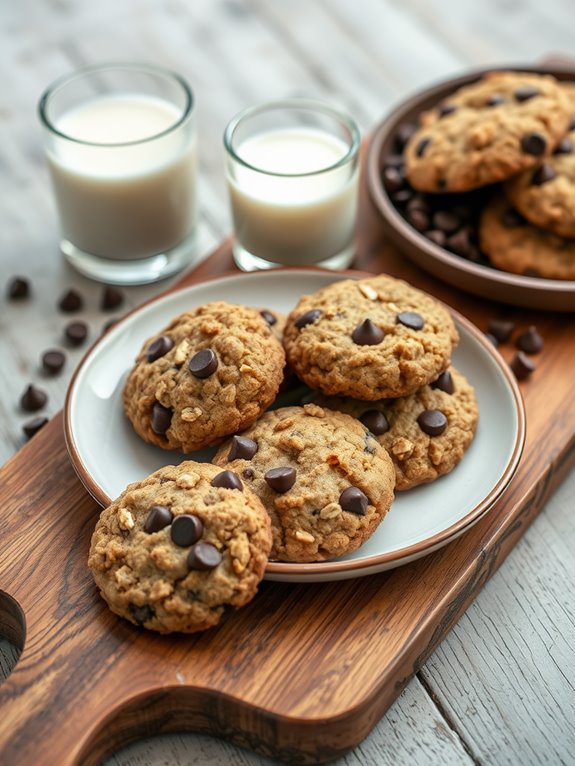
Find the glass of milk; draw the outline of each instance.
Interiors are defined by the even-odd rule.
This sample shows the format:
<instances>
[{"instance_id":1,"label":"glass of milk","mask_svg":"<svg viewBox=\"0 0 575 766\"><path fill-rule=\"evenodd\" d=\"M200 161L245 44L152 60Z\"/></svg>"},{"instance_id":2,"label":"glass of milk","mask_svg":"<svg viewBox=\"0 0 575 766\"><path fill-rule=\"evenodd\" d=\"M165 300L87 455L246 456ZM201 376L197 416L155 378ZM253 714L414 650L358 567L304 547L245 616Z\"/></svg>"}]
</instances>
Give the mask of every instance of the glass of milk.
<instances>
[{"instance_id":1,"label":"glass of milk","mask_svg":"<svg viewBox=\"0 0 575 766\"><path fill-rule=\"evenodd\" d=\"M346 268L352 261L357 208L359 131L354 121L347 115L321 102L304 99L289 99L255 106L245 110L231 120L224 133L227 178L235 233L234 259L239 268L248 271L279 266L314 265L332 268Z\"/></svg>"},{"instance_id":2,"label":"glass of milk","mask_svg":"<svg viewBox=\"0 0 575 766\"><path fill-rule=\"evenodd\" d=\"M140 284L164 278L180 270L192 261L197 214L196 122L194 98L188 83L177 74L152 65L108 64L81 70L54 83L43 95L39 104L39 115L43 128L46 152L60 220L61 237L60 246L65 258L80 272L96 280L116 284Z\"/></svg>"}]
</instances>

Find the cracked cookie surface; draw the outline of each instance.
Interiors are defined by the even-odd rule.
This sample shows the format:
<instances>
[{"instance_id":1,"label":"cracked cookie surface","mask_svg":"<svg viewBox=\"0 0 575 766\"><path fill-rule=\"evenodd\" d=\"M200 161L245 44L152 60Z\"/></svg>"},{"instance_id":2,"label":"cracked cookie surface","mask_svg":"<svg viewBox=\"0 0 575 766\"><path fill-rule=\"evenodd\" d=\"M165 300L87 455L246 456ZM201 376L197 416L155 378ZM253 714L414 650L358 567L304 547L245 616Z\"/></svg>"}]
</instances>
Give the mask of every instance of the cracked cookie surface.
<instances>
[{"instance_id":1,"label":"cracked cookie surface","mask_svg":"<svg viewBox=\"0 0 575 766\"><path fill-rule=\"evenodd\" d=\"M257 310L221 302L212 302L198 307L175 318L167 327L145 342L127 379L123 393L124 409L137 434L146 441L166 449L177 449L185 453L218 443L226 436L253 423L274 399L283 378L285 354L271 327Z\"/></svg>"},{"instance_id":2,"label":"cracked cookie surface","mask_svg":"<svg viewBox=\"0 0 575 766\"><path fill-rule=\"evenodd\" d=\"M237 609L252 599L264 574L271 545L270 519L261 503L244 482L238 482L227 475L219 479L222 470L208 463L185 461L179 465L164 467L141 481L132 484L101 514L92 537L88 563L102 596L113 612L135 624L163 633L201 631L216 625L228 609Z\"/></svg>"},{"instance_id":3,"label":"cracked cookie surface","mask_svg":"<svg viewBox=\"0 0 575 766\"><path fill-rule=\"evenodd\" d=\"M214 463L234 471L258 495L271 517L273 534L272 559L295 562L320 561L344 555L357 549L375 530L386 514L393 500L395 476L390 458L366 427L350 416L310 404L303 407L286 407L268 412L251 428L223 444L214 457Z\"/></svg>"},{"instance_id":4,"label":"cracked cookie surface","mask_svg":"<svg viewBox=\"0 0 575 766\"><path fill-rule=\"evenodd\" d=\"M434 298L403 281L384 275L358 280L346 280L331 284L313 294L304 296L288 317L284 334L284 344L288 361L300 378L310 386L330 395L342 395L368 400L407 395L434 379L448 366L452 351L458 341L458 334L449 311Z\"/></svg>"}]
</instances>

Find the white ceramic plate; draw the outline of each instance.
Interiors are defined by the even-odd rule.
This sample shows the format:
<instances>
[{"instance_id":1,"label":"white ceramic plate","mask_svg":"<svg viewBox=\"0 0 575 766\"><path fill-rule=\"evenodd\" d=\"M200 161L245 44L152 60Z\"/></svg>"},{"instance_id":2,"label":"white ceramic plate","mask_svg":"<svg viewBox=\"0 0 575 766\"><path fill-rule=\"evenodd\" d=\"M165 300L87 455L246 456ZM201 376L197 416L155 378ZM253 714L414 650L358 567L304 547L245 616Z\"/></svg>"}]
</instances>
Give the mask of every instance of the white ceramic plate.
<instances>
[{"instance_id":1,"label":"white ceramic plate","mask_svg":"<svg viewBox=\"0 0 575 766\"><path fill-rule=\"evenodd\" d=\"M431 484L398 494L389 513L374 534L357 552L340 559L309 564L269 562L266 579L290 581L327 581L367 575L403 564L436 550L462 533L487 512L505 489L515 472L523 447L525 432L524 408L516 382L499 354L475 327L454 312L461 339L452 361L475 387L481 417L475 439L461 463L449 474ZM286 270L236 275L198 284L160 298L131 313L93 346L77 369L69 388L65 410L66 441L74 468L87 489L100 504L106 505L122 491L128 483L141 479L164 465L181 461L182 456L144 443L134 432L122 409L121 394L126 375L144 341L162 328L177 314L211 300L222 300L288 313L302 294L312 292L333 281L353 275L312 270ZM205 450L191 455L194 459L209 460L214 450Z\"/></svg>"}]
</instances>

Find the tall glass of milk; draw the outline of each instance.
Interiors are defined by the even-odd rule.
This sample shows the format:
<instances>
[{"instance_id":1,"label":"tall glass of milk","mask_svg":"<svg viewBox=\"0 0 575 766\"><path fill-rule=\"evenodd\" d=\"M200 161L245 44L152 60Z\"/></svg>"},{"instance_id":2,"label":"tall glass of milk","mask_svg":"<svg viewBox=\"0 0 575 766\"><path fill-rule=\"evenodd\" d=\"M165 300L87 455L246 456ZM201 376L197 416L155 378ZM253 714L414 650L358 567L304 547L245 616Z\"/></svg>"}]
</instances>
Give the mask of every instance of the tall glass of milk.
<instances>
[{"instance_id":1,"label":"tall glass of milk","mask_svg":"<svg viewBox=\"0 0 575 766\"><path fill-rule=\"evenodd\" d=\"M231 120L224 133L227 178L235 233L233 251L236 264L245 271L289 265L317 265L332 268L345 268L352 261L357 208L359 131L351 117L323 103L305 99L289 99L255 106L245 110Z\"/></svg>"},{"instance_id":2,"label":"tall glass of milk","mask_svg":"<svg viewBox=\"0 0 575 766\"><path fill-rule=\"evenodd\" d=\"M194 98L188 82L175 73L155 66L124 64L109 64L88 68L57 81L41 96L39 112L45 139L45 147L59 215L61 232L60 247L65 257L78 271L97 280L117 284L139 284L163 278L183 268L193 257L197 211L196 124Z\"/></svg>"}]
</instances>

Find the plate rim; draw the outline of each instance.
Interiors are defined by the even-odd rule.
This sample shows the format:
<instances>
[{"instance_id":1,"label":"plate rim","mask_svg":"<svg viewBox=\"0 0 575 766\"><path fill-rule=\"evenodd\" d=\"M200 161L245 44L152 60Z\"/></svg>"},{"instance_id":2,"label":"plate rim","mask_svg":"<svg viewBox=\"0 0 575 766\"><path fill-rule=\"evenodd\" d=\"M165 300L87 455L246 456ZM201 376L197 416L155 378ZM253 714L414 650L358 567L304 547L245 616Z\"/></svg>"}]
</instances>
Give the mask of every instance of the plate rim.
<instances>
[{"instance_id":1,"label":"plate rim","mask_svg":"<svg viewBox=\"0 0 575 766\"><path fill-rule=\"evenodd\" d=\"M397 238L407 239L412 247L422 250L424 256L428 248L441 266L504 288L509 287L545 297L550 294L554 297L575 296L575 280L561 280L527 276L503 271L467 260L440 247L410 226L401 226L406 222L393 205L379 178L381 147L390 125L400 123L419 101L441 94L448 84L456 89L492 71L512 70L546 74L564 73L568 81L575 82L575 67L535 66L531 65L522 66L515 65L487 66L469 69L459 75L436 80L427 87L422 88L395 106L371 130L366 155L366 184L371 198L382 220ZM449 282L420 264L418 259L418 265L444 282ZM540 306L531 306L527 303L520 303L525 307L543 308ZM405 253L411 261L411 256Z\"/></svg>"},{"instance_id":2,"label":"plate rim","mask_svg":"<svg viewBox=\"0 0 575 766\"><path fill-rule=\"evenodd\" d=\"M416 543L385 553L372 555L359 560L342 560L299 563L269 561L264 574L272 580L275 575L284 579L288 577L324 580L326 576L355 571L359 577L365 569L373 570L390 568L401 563L433 552L464 532L466 528L476 523L486 514L506 489L516 471L525 445L526 429L526 416L524 403L517 381L504 359L479 329L469 320L457 311L439 299L435 298L446 307L457 323L463 326L488 354L501 372L513 399L517 420L517 427L512 452L502 473L488 494L463 517L439 532ZM313 267L288 267L264 272L231 272L199 279L189 284L162 292L130 310L106 333L97 338L84 355L74 371L67 389L64 407L64 434L66 446L72 466L82 484L99 506L106 507L113 499L103 492L91 475L80 455L73 432L71 406L79 375L98 346L113 333L118 332L129 318L152 305L184 291L225 280L248 279L256 275L272 278L277 273L315 273L336 278L364 278L375 277L373 273L353 269L334 271Z\"/></svg>"}]
</instances>

